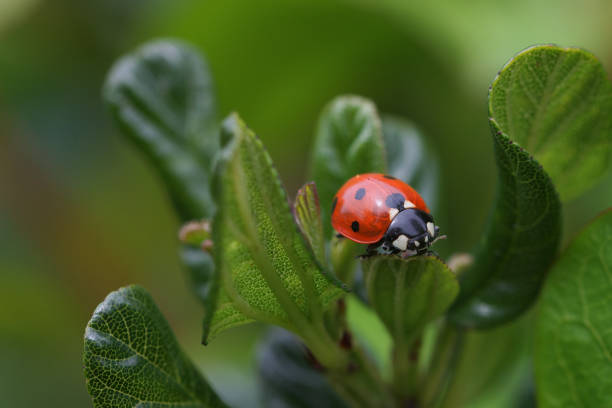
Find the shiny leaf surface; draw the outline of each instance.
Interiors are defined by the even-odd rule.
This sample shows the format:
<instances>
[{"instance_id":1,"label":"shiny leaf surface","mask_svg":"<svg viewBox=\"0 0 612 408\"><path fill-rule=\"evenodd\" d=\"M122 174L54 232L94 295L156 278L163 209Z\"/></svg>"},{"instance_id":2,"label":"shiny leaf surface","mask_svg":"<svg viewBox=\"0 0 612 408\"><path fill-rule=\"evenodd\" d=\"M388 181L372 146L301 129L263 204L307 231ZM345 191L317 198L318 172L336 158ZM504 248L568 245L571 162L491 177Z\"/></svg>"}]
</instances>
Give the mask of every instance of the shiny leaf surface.
<instances>
[{"instance_id":1,"label":"shiny leaf surface","mask_svg":"<svg viewBox=\"0 0 612 408\"><path fill-rule=\"evenodd\" d=\"M481 246L475 256L474 264L461 272L460 277L461 291L450 312L450 317L456 324L469 327L491 327L514 318L527 309L535 300L546 273L556 253L560 237L561 224L559 199L550 179L539 164L525 151L497 129L496 124L491 121L495 154L499 175L499 183L496 204Z\"/></svg>"},{"instance_id":2,"label":"shiny leaf surface","mask_svg":"<svg viewBox=\"0 0 612 408\"><path fill-rule=\"evenodd\" d=\"M217 396L212 389L181 350L170 328L151 297L142 287L130 286L111 293L96 309L85 331L84 362L87 386L96 408L169 407L209 408L226 406Z\"/></svg>"},{"instance_id":3,"label":"shiny leaf surface","mask_svg":"<svg viewBox=\"0 0 612 408\"><path fill-rule=\"evenodd\" d=\"M584 86L582 77L575 78L573 72L581 72L583 52L544 46L527 49L509 62L492 85L489 97L490 121L499 180L496 203L480 247L476 254L474 264L460 274L461 292L451 311L451 319L459 325L471 327L490 327L513 319L529 307L536 298L548 269L556 253L561 233L560 202L554 184L545 169L529 153L538 153L566 190L572 183L560 177L565 173L549 163L552 159L546 149L550 149L562 164L569 154L575 162L591 160L581 156L600 143L600 136L592 136L589 132L601 125L583 127L590 115L570 114L574 104L580 105L574 94ZM557 109L571 109L560 127L550 128L552 117L559 119ZM534 98L538 93L540 84L550 84L550 88L542 98ZM541 129L569 132L551 139ZM548 59L553 53L560 65L555 70ZM566 63L577 63L575 70L567 70ZM565 79L558 84L561 73ZM584 185L588 185L592 180L584 180ZM592 82L599 87L599 79ZM532 147L536 152L526 151ZM605 98L594 104L605 102ZM595 111L603 107L594 106Z\"/></svg>"},{"instance_id":4,"label":"shiny leaf surface","mask_svg":"<svg viewBox=\"0 0 612 408\"><path fill-rule=\"evenodd\" d=\"M311 164L311 175L316 184L318 189L324 226L326 234L331 234L330 214L333 197L339 188L350 178L359 173L376 172L385 173L386 167L385 148L381 128L381 123L374 105L371 101L357 96L342 96L333 100L323 111L319 119Z\"/></svg>"},{"instance_id":5,"label":"shiny leaf surface","mask_svg":"<svg viewBox=\"0 0 612 408\"><path fill-rule=\"evenodd\" d=\"M612 210L608 210L589 225L577 236L552 269L542 294L538 319L535 362L538 404L542 408L563 406L582 407L603 407L612 405L612 395L610 391L612 384L612 342L610 296L612 292Z\"/></svg>"},{"instance_id":6,"label":"shiny leaf surface","mask_svg":"<svg viewBox=\"0 0 612 408\"><path fill-rule=\"evenodd\" d=\"M308 357L306 348L296 337L285 331L277 329L270 332L258 349L257 357L262 399L264 406L279 408L308 408L312 407L329 408L336 408L347 407L344 402L333 389L321 369L317 367L313 359Z\"/></svg>"},{"instance_id":7,"label":"shiny leaf surface","mask_svg":"<svg viewBox=\"0 0 612 408\"><path fill-rule=\"evenodd\" d=\"M161 176L181 219L185 221L210 217L213 213L214 207L209 188L211 160L218 148L218 139L213 133L215 113L211 81L206 64L197 51L182 43L173 41L156 41L145 45L117 61L109 73L103 89L104 99L110 107L114 118L124 133L147 156Z\"/></svg>"},{"instance_id":8,"label":"shiny leaf surface","mask_svg":"<svg viewBox=\"0 0 612 408\"><path fill-rule=\"evenodd\" d=\"M410 121L390 116L384 116L382 124L389 174L411 185L424 199L431 211L435 213L437 202L440 169L438 157L419 131Z\"/></svg>"}]
</instances>

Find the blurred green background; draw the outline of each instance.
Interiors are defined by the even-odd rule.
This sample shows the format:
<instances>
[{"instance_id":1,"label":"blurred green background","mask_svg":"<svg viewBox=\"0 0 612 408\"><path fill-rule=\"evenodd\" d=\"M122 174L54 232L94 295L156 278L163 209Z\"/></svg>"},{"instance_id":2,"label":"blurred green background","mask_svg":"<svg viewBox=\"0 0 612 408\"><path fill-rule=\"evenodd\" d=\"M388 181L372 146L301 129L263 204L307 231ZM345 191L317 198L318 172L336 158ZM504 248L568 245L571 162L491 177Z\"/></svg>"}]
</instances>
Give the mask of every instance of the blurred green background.
<instances>
[{"instance_id":1,"label":"blurred green background","mask_svg":"<svg viewBox=\"0 0 612 408\"><path fill-rule=\"evenodd\" d=\"M175 0L165 1L0 0L0 400L5 407L91 407L82 375L81 356L83 330L95 306L112 290L132 282L148 288L176 333L179 341L225 398L239 406L252 406L256 389L253 354L263 327L255 325L233 329L205 348L199 345L202 310L189 292L177 255L177 221L162 186L147 162L120 136L99 96L106 71L120 55L155 37L178 37L194 44L206 54L216 85L220 118L236 109L267 145L291 196L306 179L306 165L317 116L324 104L339 93L357 93L373 99L381 112L397 114L415 121L438 152L443 167L436 216L449 238L439 250L444 255L471 248L477 241L493 197L495 179L486 109L487 90L496 73L511 56L531 44L548 43L585 48L598 55L608 72L612 72L612 3L604 0L468 1L409 2L400 0L218 1ZM565 205L565 241L588 220L612 203L612 177L611 173L583 197Z\"/></svg>"}]
</instances>

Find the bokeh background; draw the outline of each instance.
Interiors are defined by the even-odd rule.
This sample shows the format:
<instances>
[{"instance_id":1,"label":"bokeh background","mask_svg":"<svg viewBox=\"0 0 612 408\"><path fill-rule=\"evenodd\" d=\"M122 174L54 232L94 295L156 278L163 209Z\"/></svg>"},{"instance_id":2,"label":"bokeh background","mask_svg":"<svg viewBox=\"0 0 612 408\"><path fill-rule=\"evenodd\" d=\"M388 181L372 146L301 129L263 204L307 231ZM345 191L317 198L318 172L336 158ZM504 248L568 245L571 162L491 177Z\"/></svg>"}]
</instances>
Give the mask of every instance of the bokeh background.
<instances>
[{"instance_id":1,"label":"bokeh background","mask_svg":"<svg viewBox=\"0 0 612 408\"><path fill-rule=\"evenodd\" d=\"M177 221L161 184L147 162L120 136L100 98L100 88L113 61L150 38L175 37L195 44L206 56L216 84L219 118L236 109L266 143L291 196L306 179L308 154L318 114L325 103L340 93L357 93L373 99L381 111L413 119L439 154L442 172L436 217L450 238L441 249L443 255L473 247L481 233L493 196L495 177L487 121L486 94L496 73L510 57L531 44L549 43L586 48L596 54L612 73L612 3L605 0L477 1L331 0L288 1L106 0L0 0L0 404L4 407L91 407L84 383L81 360L83 330L95 306L112 290L130 283L140 283L150 291L189 355L195 360L222 395L239 406L251 406L255 399L254 350L264 327L251 325L224 333L206 348L199 345L202 311L190 293L177 256ZM612 203L612 177L609 173L594 189L565 207L565 243L580 226Z\"/></svg>"}]
</instances>

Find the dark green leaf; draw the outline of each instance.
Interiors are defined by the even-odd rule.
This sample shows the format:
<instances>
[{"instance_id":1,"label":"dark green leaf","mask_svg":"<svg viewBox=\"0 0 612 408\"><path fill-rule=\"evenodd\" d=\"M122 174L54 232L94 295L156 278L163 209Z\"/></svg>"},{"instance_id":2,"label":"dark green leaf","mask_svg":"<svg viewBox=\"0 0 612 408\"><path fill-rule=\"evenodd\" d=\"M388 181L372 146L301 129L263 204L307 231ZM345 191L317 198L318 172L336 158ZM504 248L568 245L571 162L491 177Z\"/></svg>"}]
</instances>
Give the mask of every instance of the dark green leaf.
<instances>
[{"instance_id":1,"label":"dark green leaf","mask_svg":"<svg viewBox=\"0 0 612 408\"><path fill-rule=\"evenodd\" d=\"M333 196L342 185L350 178L359 173L377 172L381 173L386 171L385 149L381 130L381 123L373 103L366 99L354 96L343 96L335 99L324 109L320 117L315 139L311 168L312 179L316 182L319 193L323 223L326 234L331 234L330 213Z\"/></svg>"},{"instance_id":2,"label":"dark green leaf","mask_svg":"<svg viewBox=\"0 0 612 408\"><path fill-rule=\"evenodd\" d=\"M303 335L309 329L312 320L322 318L323 310L343 293L324 276L299 231L290 212L286 195L269 156L258 138L248 129L235 113L225 121L222 132L224 144L215 179L215 195L219 210L213 225L215 263L219 268L224 290L218 300L218 305L226 304L231 308L231 318L234 323L238 321L235 312L239 311L244 317L242 322L253 319L282 326ZM226 320L219 317L224 310L218 306L209 329L211 333L218 333Z\"/></svg>"},{"instance_id":3,"label":"dark green leaf","mask_svg":"<svg viewBox=\"0 0 612 408\"><path fill-rule=\"evenodd\" d=\"M612 289L612 208L599 217L578 235L552 269L542 294L536 339L536 356L535 361L538 401L541 408L564 406L579 407L612 407L612 333L611 329L612 311L610 304Z\"/></svg>"},{"instance_id":4,"label":"dark green leaf","mask_svg":"<svg viewBox=\"0 0 612 408\"><path fill-rule=\"evenodd\" d=\"M436 208L438 192L439 166L438 158L431 147L427 145L419 131L413 124L406 120L390 116L384 116L382 124L389 174L409 184L418 191L432 211Z\"/></svg>"},{"instance_id":5,"label":"dark green leaf","mask_svg":"<svg viewBox=\"0 0 612 408\"><path fill-rule=\"evenodd\" d=\"M406 259L402 259L396 256L373 256L362 261L368 295L368 299L370 304L380 317L397 343L407 343L420 333L426 324L444 313L457 295L459 288L455 275L446 265L437 258L432 256L417 256Z\"/></svg>"},{"instance_id":6,"label":"dark green leaf","mask_svg":"<svg viewBox=\"0 0 612 408\"><path fill-rule=\"evenodd\" d=\"M529 307L535 299L548 269L557 251L561 228L559 199L550 179L539 164L529 154L498 130L495 121L491 120L495 155L499 176L497 199L483 242L475 257L474 264L461 272L460 277L461 291L450 312L451 319L457 324L470 327L491 327L516 317Z\"/></svg>"},{"instance_id":7,"label":"dark green leaf","mask_svg":"<svg viewBox=\"0 0 612 408\"><path fill-rule=\"evenodd\" d=\"M297 193L293 209L295 219L304 237L310 246L314 254L316 259L321 265L326 266L327 264L325 252L325 243L318 196L316 187L314 181L304 185Z\"/></svg>"},{"instance_id":8,"label":"dark green leaf","mask_svg":"<svg viewBox=\"0 0 612 408\"><path fill-rule=\"evenodd\" d=\"M604 173L610 164L612 132L612 87L602 66L593 55L583 50L550 46L536 46L523 51L511 60L500 73L493 84L489 101L489 111L501 130L533 155L551 177L561 196L565 200L579 195L594 184Z\"/></svg>"},{"instance_id":9,"label":"dark green leaf","mask_svg":"<svg viewBox=\"0 0 612 408\"><path fill-rule=\"evenodd\" d=\"M96 408L169 407L208 408L225 406L181 350L168 324L149 295L142 287L130 286L111 293L97 308L87 326L85 334L84 355L85 374L88 388Z\"/></svg>"},{"instance_id":10,"label":"dark green leaf","mask_svg":"<svg viewBox=\"0 0 612 408\"><path fill-rule=\"evenodd\" d=\"M608 122L598 112L607 110L608 99L600 89L609 88L601 80L598 65L592 57L582 51L546 46L532 48L518 55L505 67L492 85L489 104L491 126L499 178L497 201L486 233L473 265L460 275L461 292L451 311L451 317L457 324L475 327L487 327L502 323L516 317L530 306L534 300L557 250L561 228L559 200L551 179L541 166L524 148L533 149L563 186L566 195L575 194L582 188L574 186L568 171L582 174L587 168L594 169L583 154L590 154L592 147L605 141L606 136L602 136ZM590 180L574 181L588 186ZM589 106L581 104L582 97L589 101ZM596 153L592 163L601 162ZM591 91L599 95L593 101Z\"/></svg>"},{"instance_id":11,"label":"dark green leaf","mask_svg":"<svg viewBox=\"0 0 612 408\"><path fill-rule=\"evenodd\" d=\"M277 329L271 332L260 346L257 355L262 400L265 407L286 408L337 408L347 406L330 385L321 369L317 367L314 360L308 357L306 348L296 337L285 331Z\"/></svg>"},{"instance_id":12,"label":"dark green leaf","mask_svg":"<svg viewBox=\"0 0 612 408\"><path fill-rule=\"evenodd\" d=\"M162 177L182 221L212 217L214 207L209 188L211 160L218 148L218 139L212 131L214 127L214 103L210 76L207 68L199 53L181 42L157 41L145 45L117 61L109 73L103 90L104 98L109 105L115 119L123 131L148 157Z\"/></svg>"}]
</instances>

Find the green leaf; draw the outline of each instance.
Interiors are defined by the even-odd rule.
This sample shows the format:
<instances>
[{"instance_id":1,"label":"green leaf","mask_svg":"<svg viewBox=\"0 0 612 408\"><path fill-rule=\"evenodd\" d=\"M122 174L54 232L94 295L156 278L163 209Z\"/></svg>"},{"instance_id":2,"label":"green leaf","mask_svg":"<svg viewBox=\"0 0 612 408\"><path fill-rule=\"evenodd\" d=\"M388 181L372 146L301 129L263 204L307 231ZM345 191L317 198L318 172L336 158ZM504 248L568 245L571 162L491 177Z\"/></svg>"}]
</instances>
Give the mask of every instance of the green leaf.
<instances>
[{"instance_id":1,"label":"green leaf","mask_svg":"<svg viewBox=\"0 0 612 408\"><path fill-rule=\"evenodd\" d=\"M459 288L455 275L444 263L434 256L418 256L402 259L396 256L373 256L366 259L362 262L370 304L380 317L394 339L396 343L407 343L414 339L422 330L427 323L435 319L444 313L457 295Z\"/></svg>"},{"instance_id":2,"label":"green leaf","mask_svg":"<svg viewBox=\"0 0 612 408\"><path fill-rule=\"evenodd\" d=\"M172 41L157 41L147 44L117 61L109 73L103 89L104 98L110 107L114 118L126 136L142 150L160 174L182 221L206 218L212 216L214 209L209 187L212 158L218 149L218 139L213 131L215 125L214 100L210 76L206 65L198 52L183 43Z\"/></svg>"},{"instance_id":3,"label":"green leaf","mask_svg":"<svg viewBox=\"0 0 612 408\"><path fill-rule=\"evenodd\" d=\"M323 310L343 293L321 271L298 229L290 211L286 194L270 158L259 139L248 129L235 113L224 122L222 133L224 146L216 173L215 184L215 195L219 210L213 225L215 263L219 269L224 292L218 301L226 300L246 318L257 320L282 326L305 337L311 329L312 322L322 318ZM216 310L210 329L211 333L219 333L220 311Z\"/></svg>"},{"instance_id":4,"label":"green leaf","mask_svg":"<svg viewBox=\"0 0 612 408\"><path fill-rule=\"evenodd\" d=\"M359 173L378 172L383 174L386 170L385 150L380 121L374 105L371 101L357 96L342 96L335 99L325 107L320 117L316 134L313 155L311 162L311 175L317 186L320 199L322 216L326 235L331 234L330 213L333 197L339 188L350 178Z\"/></svg>"},{"instance_id":5,"label":"green leaf","mask_svg":"<svg viewBox=\"0 0 612 408\"><path fill-rule=\"evenodd\" d=\"M553 70L539 58L551 52L558 53L560 49L553 47L537 47L526 51L513 60L506 66L492 86L489 97L490 121L499 180L497 198L487 231L476 255L474 264L460 274L461 292L451 311L451 319L459 325L473 327L490 327L513 319L527 309L535 300L548 269L556 253L561 233L560 202L552 181L542 167L525 149L524 143L538 151L543 159L549 161L544 146L560 148L556 139L550 140L547 135L536 130L543 126L547 129L549 119L547 115L523 109L532 104L516 105L511 101L519 101L516 86L523 90L525 96L534 104L533 95L526 85L515 85L536 82L556 84L556 75L567 70L564 61L582 55L572 50L562 51L573 57L560 57L560 68ZM554 92L546 90L546 97L538 102L543 112L548 112L550 107L560 108L572 100L566 84ZM574 129L583 118L579 115L570 115L571 120L565 120L559 129ZM570 143L564 146L566 152L574 151L579 144L571 143L570 132L563 139ZM530 122L534 128L526 136L523 122ZM507 95L505 109L500 108L501 95ZM590 142L588 137L582 147L588 146ZM564 161L564 156L559 152L559 160Z\"/></svg>"},{"instance_id":6,"label":"green leaf","mask_svg":"<svg viewBox=\"0 0 612 408\"><path fill-rule=\"evenodd\" d=\"M410 121L391 116L383 116L382 125L388 165L388 173L412 186L424 199L431 211L436 208L437 202L440 169L438 157L433 150L425 141L418 129Z\"/></svg>"},{"instance_id":7,"label":"green leaf","mask_svg":"<svg viewBox=\"0 0 612 408\"><path fill-rule=\"evenodd\" d=\"M197 51L181 42L162 40L149 43L117 61L109 73L103 90L104 98L110 107L114 118L124 133L148 158L160 174L178 214L183 222L212 217L215 209L210 190L213 157L220 147L216 130L214 99L210 75L205 62ZM192 290L205 307L205 327L209 327L217 300L219 287L211 255L188 245L181 245L181 259L188 269Z\"/></svg>"},{"instance_id":8,"label":"green leaf","mask_svg":"<svg viewBox=\"0 0 612 408\"><path fill-rule=\"evenodd\" d=\"M612 208L596 219L577 236L552 269L542 293L536 336L535 370L537 385L538 406L543 408L563 406L582 407L599 407L612 406L612 342L610 296L612 292Z\"/></svg>"},{"instance_id":9,"label":"green leaf","mask_svg":"<svg viewBox=\"0 0 612 408\"><path fill-rule=\"evenodd\" d=\"M327 265L325 250L325 240L323 234L323 228L317 190L314 182L310 182L301 187L297 193L293 208L294 216L297 223L303 235L313 252L317 261L323 266Z\"/></svg>"},{"instance_id":10,"label":"green leaf","mask_svg":"<svg viewBox=\"0 0 612 408\"><path fill-rule=\"evenodd\" d=\"M257 357L262 400L264 406L279 408L334 408L347 407L344 402L333 389L321 369L316 366L314 360L308 356L305 346L294 336L283 330L277 329L270 332L258 348Z\"/></svg>"},{"instance_id":11,"label":"green leaf","mask_svg":"<svg viewBox=\"0 0 612 408\"><path fill-rule=\"evenodd\" d=\"M576 197L593 185L605 172L610 163L612 144L612 86L602 66L594 56L584 50L551 46L536 46L521 52L508 63L494 81L489 100L489 111L501 130L533 155L551 177L563 200Z\"/></svg>"},{"instance_id":12,"label":"green leaf","mask_svg":"<svg viewBox=\"0 0 612 408\"><path fill-rule=\"evenodd\" d=\"M96 408L169 407L210 408L226 406L218 397L181 350L170 328L151 297L142 287L130 286L111 293L96 309L85 331L84 357L85 373L88 389Z\"/></svg>"}]
</instances>

